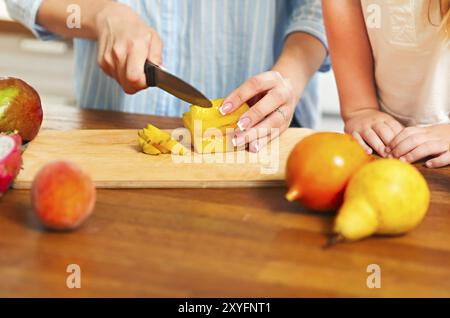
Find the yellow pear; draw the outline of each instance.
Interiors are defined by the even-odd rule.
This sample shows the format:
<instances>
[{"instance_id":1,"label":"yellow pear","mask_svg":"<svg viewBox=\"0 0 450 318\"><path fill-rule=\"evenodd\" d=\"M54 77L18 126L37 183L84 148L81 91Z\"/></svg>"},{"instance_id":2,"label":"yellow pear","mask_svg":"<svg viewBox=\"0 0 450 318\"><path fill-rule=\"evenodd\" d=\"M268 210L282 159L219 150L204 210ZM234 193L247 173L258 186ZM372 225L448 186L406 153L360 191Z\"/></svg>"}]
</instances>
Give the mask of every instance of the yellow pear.
<instances>
[{"instance_id":1,"label":"yellow pear","mask_svg":"<svg viewBox=\"0 0 450 318\"><path fill-rule=\"evenodd\" d=\"M390 159L380 159L363 166L352 178L347 186L344 198L344 202L339 211L335 223L334 230L339 240L355 241L375 234L388 235L396 235L405 233L416 227L423 219L428 209L430 197L430 191L424 178L418 170L413 166L398 160Z\"/></svg>"}]
</instances>

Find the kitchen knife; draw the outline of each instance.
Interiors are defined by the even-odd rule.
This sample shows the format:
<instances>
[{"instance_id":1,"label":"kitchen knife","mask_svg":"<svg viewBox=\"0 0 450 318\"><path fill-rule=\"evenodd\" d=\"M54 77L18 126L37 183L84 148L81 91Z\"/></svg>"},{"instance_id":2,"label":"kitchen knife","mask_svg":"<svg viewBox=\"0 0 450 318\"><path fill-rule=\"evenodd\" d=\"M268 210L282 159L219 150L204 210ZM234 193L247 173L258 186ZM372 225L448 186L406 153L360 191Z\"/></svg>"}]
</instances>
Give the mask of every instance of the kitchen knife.
<instances>
[{"instance_id":1,"label":"kitchen knife","mask_svg":"<svg viewBox=\"0 0 450 318\"><path fill-rule=\"evenodd\" d=\"M168 72L164 70L160 67L152 63L147 61L145 65L145 72L147 84L150 87L158 87L162 89L170 94L175 96L191 104L196 105L203 107L212 107L211 101L195 88L181 79Z\"/></svg>"}]
</instances>

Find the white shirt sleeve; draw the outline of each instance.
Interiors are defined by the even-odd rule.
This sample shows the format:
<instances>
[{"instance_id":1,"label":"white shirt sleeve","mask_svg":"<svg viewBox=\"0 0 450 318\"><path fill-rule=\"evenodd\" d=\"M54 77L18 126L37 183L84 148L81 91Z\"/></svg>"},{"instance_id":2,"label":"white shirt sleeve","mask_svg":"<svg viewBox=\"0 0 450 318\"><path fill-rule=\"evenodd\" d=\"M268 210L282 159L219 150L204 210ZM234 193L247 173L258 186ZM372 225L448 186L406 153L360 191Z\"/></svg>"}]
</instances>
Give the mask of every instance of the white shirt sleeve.
<instances>
[{"instance_id":1,"label":"white shirt sleeve","mask_svg":"<svg viewBox=\"0 0 450 318\"><path fill-rule=\"evenodd\" d=\"M294 32L302 32L307 33L317 38L324 46L328 50L328 45L322 15L322 6L320 0L290 0L289 4L290 6L290 14L284 36L285 37ZM320 71L325 72L330 69L330 61L327 53L327 57L320 69Z\"/></svg>"},{"instance_id":2,"label":"white shirt sleeve","mask_svg":"<svg viewBox=\"0 0 450 318\"><path fill-rule=\"evenodd\" d=\"M33 32L34 35L39 38L44 40L48 40L58 38L58 36L50 32L36 23L36 19L37 13L42 2L42 0L5 0L6 6L8 10L10 16L15 20L21 23Z\"/></svg>"}]
</instances>

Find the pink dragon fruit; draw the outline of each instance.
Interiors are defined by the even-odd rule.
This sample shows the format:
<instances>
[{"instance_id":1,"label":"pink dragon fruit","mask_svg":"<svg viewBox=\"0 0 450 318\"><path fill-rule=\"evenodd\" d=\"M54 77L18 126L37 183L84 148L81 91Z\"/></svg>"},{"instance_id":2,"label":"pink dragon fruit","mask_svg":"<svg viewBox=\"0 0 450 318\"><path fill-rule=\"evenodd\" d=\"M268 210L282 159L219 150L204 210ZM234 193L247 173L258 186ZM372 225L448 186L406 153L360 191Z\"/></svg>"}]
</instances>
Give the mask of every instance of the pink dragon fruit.
<instances>
[{"instance_id":1,"label":"pink dragon fruit","mask_svg":"<svg viewBox=\"0 0 450 318\"><path fill-rule=\"evenodd\" d=\"M22 141L21 136L15 133L10 135L4 134L0 134L0 196L7 190L19 172L21 168L22 163L21 150Z\"/></svg>"}]
</instances>

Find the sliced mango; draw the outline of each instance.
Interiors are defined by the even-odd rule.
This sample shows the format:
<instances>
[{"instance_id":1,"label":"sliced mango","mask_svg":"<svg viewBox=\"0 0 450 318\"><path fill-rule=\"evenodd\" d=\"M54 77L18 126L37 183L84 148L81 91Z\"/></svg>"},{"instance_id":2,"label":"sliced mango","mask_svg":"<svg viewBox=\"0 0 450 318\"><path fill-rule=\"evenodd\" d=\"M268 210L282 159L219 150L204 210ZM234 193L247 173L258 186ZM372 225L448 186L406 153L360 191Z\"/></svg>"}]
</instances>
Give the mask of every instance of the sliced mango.
<instances>
[{"instance_id":1,"label":"sliced mango","mask_svg":"<svg viewBox=\"0 0 450 318\"><path fill-rule=\"evenodd\" d=\"M187 149L177 141L171 137L169 133L165 132L150 124L147 127L139 131L138 132L139 139L138 137L139 144L143 152L147 154L154 155L173 153L179 155L183 155L187 153Z\"/></svg>"},{"instance_id":2,"label":"sliced mango","mask_svg":"<svg viewBox=\"0 0 450 318\"><path fill-rule=\"evenodd\" d=\"M191 106L189 111L183 114L183 121L184 125L191 133L191 138L193 141L194 149L200 153L209 153L233 151L235 149L231 141L234 135L231 131L237 128L237 122L242 115L249 110L249 106L245 103L239 108L232 113L224 116L220 113L219 109L225 99L217 99L212 101L213 106L210 108L205 108L194 105Z\"/></svg>"},{"instance_id":3,"label":"sliced mango","mask_svg":"<svg viewBox=\"0 0 450 318\"><path fill-rule=\"evenodd\" d=\"M151 144L144 144L142 147L143 152L150 155L158 155L162 153L160 150Z\"/></svg>"}]
</instances>

